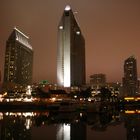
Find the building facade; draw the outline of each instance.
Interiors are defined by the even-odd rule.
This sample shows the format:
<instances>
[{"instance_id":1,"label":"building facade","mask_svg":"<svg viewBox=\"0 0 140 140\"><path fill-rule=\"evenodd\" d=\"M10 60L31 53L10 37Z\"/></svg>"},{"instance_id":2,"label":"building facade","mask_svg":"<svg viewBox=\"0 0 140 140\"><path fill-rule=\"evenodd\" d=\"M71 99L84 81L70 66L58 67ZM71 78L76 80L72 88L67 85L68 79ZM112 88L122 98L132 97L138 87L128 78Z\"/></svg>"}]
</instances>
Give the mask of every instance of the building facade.
<instances>
[{"instance_id":1,"label":"building facade","mask_svg":"<svg viewBox=\"0 0 140 140\"><path fill-rule=\"evenodd\" d=\"M106 75L104 74L94 74L90 76L90 84L93 85L97 85L104 86L106 83Z\"/></svg>"},{"instance_id":2,"label":"building facade","mask_svg":"<svg viewBox=\"0 0 140 140\"><path fill-rule=\"evenodd\" d=\"M111 92L111 96L113 97L117 97L120 96L121 92L121 84L118 82L110 82L112 83L107 82L106 75L101 73L97 74L94 74L90 76L90 85L92 90L91 94L92 92L92 96L96 97L95 96L100 94L101 93L101 89L104 88L110 91Z\"/></svg>"},{"instance_id":3,"label":"building facade","mask_svg":"<svg viewBox=\"0 0 140 140\"><path fill-rule=\"evenodd\" d=\"M27 84L31 84L32 80L32 75L33 57L33 50L30 44L29 43L29 38L24 34L16 28L14 28L6 43L5 59L4 74L4 83L8 83L9 82L17 84L22 84L26 85Z\"/></svg>"},{"instance_id":4,"label":"building facade","mask_svg":"<svg viewBox=\"0 0 140 140\"><path fill-rule=\"evenodd\" d=\"M124 70L123 85L123 92L124 96L133 96L137 95L138 87L137 71L137 65L136 58L133 56L129 57L129 58L125 60L124 65Z\"/></svg>"},{"instance_id":5,"label":"building facade","mask_svg":"<svg viewBox=\"0 0 140 140\"><path fill-rule=\"evenodd\" d=\"M76 21L73 13L70 7L71 6L66 6L58 27L58 42L57 61L57 82L59 86L69 87L72 86L79 86L85 84L85 41L81 31Z\"/></svg>"}]
</instances>

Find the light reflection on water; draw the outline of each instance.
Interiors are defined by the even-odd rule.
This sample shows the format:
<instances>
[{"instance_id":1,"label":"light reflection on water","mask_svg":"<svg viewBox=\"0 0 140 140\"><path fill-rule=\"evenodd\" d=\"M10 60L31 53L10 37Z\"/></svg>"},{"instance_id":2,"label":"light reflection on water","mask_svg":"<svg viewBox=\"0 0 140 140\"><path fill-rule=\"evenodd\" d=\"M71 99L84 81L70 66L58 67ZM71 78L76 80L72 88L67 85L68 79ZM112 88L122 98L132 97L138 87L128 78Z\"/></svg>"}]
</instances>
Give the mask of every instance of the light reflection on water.
<instances>
[{"instance_id":1,"label":"light reflection on water","mask_svg":"<svg viewBox=\"0 0 140 140\"><path fill-rule=\"evenodd\" d=\"M100 140L105 139L112 140L139 140L140 138L139 131L140 133L140 114L136 113L127 113L127 115L124 111L121 113L118 111L112 111L98 114L92 113L81 112L67 113L56 113L47 111L45 112L37 111L35 112L0 112L0 136L1 140L40 140L38 139L45 140L47 139L50 140Z\"/></svg>"},{"instance_id":2,"label":"light reflection on water","mask_svg":"<svg viewBox=\"0 0 140 140\"><path fill-rule=\"evenodd\" d=\"M57 129L57 133L56 134L57 140L64 140L62 139L66 140L70 140L70 126L71 128L70 124L64 124L66 123L58 125Z\"/></svg>"}]
</instances>

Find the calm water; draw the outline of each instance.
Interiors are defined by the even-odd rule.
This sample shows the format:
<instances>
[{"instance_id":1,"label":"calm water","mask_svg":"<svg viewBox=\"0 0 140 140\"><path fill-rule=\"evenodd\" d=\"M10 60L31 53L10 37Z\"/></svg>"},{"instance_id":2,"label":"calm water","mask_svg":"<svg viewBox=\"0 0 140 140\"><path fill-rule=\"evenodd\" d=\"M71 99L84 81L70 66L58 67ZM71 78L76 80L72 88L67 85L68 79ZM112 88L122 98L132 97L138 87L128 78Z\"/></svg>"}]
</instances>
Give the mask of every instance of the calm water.
<instances>
[{"instance_id":1,"label":"calm water","mask_svg":"<svg viewBox=\"0 0 140 140\"><path fill-rule=\"evenodd\" d=\"M45 111L47 112L42 112L38 111L34 112L29 111L23 112L17 111L19 112L1 112L0 115L0 136L1 140L140 140L140 114L137 113L133 114L128 114L124 113L124 111L120 113L119 111L113 111L105 113L100 114L90 113L76 112L78 113L56 113Z\"/></svg>"}]
</instances>

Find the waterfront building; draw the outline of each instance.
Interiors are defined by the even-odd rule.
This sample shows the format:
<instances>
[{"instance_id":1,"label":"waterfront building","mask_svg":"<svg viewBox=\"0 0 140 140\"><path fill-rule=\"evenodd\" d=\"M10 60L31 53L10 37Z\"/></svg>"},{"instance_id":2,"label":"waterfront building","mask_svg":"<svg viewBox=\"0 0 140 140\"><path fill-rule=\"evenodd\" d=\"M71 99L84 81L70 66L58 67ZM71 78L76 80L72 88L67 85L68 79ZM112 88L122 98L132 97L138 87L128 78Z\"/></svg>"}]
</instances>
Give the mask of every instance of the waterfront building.
<instances>
[{"instance_id":1,"label":"waterfront building","mask_svg":"<svg viewBox=\"0 0 140 140\"><path fill-rule=\"evenodd\" d=\"M105 87L106 85L106 75L104 74L98 73L100 74L94 74L90 76L90 84L92 91L92 96L98 95L100 92L101 87Z\"/></svg>"},{"instance_id":2,"label":"waterfront building","mask_svg":"<svg viewBox=\"0 0 140 140\"><path fill-rule=\"evenodd\" d=\"M94 74L90 76L90 84L93 85L98 85L102 86L106 84L106 75L104 74Z\"/></svg>"},{"instance_id":3,"label":"waterfront building","mask_svg":"<svg viewBox=\"0 0 140 140\"><path fill-rule=\"evenodd\" d=\"M106 84L106 88L108 88L110 90L112 98L116 98L121 96L122 92L122 84L118 82L110 82L112 83L108 83Z\"/></svg>"},{"instance_id":4,"label":"waterfront building","mask_svg":"<svg viewBox=\"0 0 140 140\"><path fill-rule=\"evenodd\" d=\"M123 88L124 96L135 96L137 95L138 87L137 71L137 65L136 58L133 56L132 56L128 58L124 61L124 71L123 84Z\"/></svg>"},{"instance_id":5,"label":"waterfront building","mask_svg":"<svg viewBox=\"0 0 140 140\"><path fill-rule=\"evenodd\" d=\"M11 83L27 85L25 84L31 84L32 80L32 74L33 56L33 51L32 47L29 42L29 37L26 36L26 35L16 28L14 28L8 39L6 43L5 59L4 74L4 83Z\"/></svg>"},{"instance_id":6,"label":"waterfront building","mask_svg":"<svg viewBox=\"0 0 140 140\"><path fill-rule=\"evenodd\" d=\"M111 93L111 96L116 96L116 97L120 96L121 90L121 84L118 82L110 82L112 83L107 82L106 75L104 74L98 73L100 74L94 74L90 76L90 84L92 91L91 93L93 97L94 96L95 96L99 94L100 92L101 94L101 89L104 88L108 89Z\"/></svg>"},{"instance_id":7,"label":"waterfront building","mask_svg":"<svg viewBox=\"0 0 140 140\"><path fill-rule=\"evenodd\" d=\"M84 84L85 84L85 41L81 31L77 23L71 8L70 6L66 6L59 24L58 27L58 41L57 60L57 81L58 85L63 87L80 86Z\"/></svg>"}]
</instances>

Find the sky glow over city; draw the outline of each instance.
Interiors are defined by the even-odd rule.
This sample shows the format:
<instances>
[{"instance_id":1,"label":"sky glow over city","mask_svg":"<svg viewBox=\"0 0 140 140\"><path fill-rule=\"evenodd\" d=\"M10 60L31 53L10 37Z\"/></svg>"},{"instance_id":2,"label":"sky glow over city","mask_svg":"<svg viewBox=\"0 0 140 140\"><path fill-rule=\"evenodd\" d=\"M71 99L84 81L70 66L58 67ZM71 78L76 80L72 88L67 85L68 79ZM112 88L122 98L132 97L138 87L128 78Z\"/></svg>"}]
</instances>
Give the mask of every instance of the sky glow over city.
<instances>
[{"instance_id":1,"label":"sky glow over city","mask_svg":"<svg viewBox=\"0 0 140 140\"><path fill-rule=\"evenodd\" d=\"M116 82L118 81L122 82L123 72L123 64L125 59L132 55L136 56L138 68L138 77L140 77L140 11L140 0L131 1L133 0L83 0L85 1L77 0L64 0L60 1L50 0L45 0L39 1L29 0L28 3L25 1L11 0L13 1L2 0L0 4L0 50L0 68L3 77L3 73L4 61L6 42L14 27L16 27L24 33L30 38L30 43L34 51L33 77L33 81L37 82L43 79L47 79L48 81L56 83L56 71L57 43L57 31L60 19L64 10L67 5L71 5L70 6L74 13L76 12L75 17L79 25L83 35L85 39L86 59L86 77L88 83L89 81L89 76L96 73L103 73L107 75L107 81L111 82L112 81Z\"/></svg>"}]
</instances>

